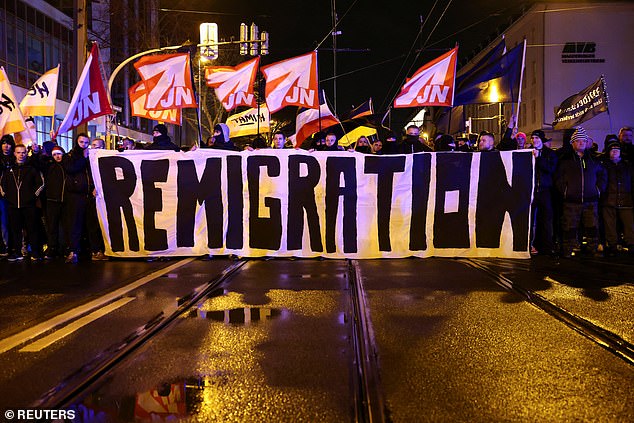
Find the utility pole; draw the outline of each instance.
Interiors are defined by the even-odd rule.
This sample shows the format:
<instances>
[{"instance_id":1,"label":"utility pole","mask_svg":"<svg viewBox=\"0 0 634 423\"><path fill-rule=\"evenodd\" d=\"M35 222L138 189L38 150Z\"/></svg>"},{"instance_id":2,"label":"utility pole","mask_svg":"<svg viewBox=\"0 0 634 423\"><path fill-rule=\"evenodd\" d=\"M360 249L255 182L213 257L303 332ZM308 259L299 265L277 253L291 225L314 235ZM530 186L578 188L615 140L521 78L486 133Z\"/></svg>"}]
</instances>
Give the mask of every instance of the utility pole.
<instances>
[{"instance_id":1,"label":"utility pole","mask_svg":"<svg viewBox=\"0 0 634 423\"><path fill-rule=\"evenodd\" d=\"M76 54L76 66L75 85L78 84L79 77L85 65L87 53L86 49L87 41L87 19L86 0L74 0L74 22L75 30L73 31L74 35L74 47ZM83 132L87 134L87 123L84 123L75 128L74 132L75 134Z\"/></svg>"},{"instance_id":2,"label":"utility pole","mask_svg":"<svg viewBox=\"0 0 634 423\"><path fill-rule=\"evenodd\" d=\"M336 58L337 52L337 37L341 32L337 28L337 23L336 4L336 0L331 0L332 25L333 25L332 35L333 53L333 90L334 102L333 104L335 117L337 114L337 62Z\"/></svg>"}]
</instances>

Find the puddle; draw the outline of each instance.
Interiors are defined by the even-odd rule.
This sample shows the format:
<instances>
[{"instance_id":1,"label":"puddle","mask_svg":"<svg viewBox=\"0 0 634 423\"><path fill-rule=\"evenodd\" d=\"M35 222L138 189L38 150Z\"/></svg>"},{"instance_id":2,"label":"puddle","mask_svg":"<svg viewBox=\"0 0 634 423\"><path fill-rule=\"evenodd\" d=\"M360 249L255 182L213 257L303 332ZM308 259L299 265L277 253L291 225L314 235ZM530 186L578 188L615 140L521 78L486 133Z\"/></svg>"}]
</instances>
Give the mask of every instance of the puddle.
<instances>
[{"instance_id":1,"label":"puddle","mask_svg":"<svg viewBox=\"0 0 634 423\"><path fill-rule=\"evenodd\" d=\"M256 322L280 318L285 319L290 315L289 309L278 308L250 307L239 308L213 311L198 309L190 311L187 317L205 319L222 322L226 324L240 324L247 325Z\"/></svg>"},{"instance_id":2,"label":"puddle","mask_svg":"<svg viewBox=\"0 0 634 423\"><path fill-rule=\"evenodd\" d=\"M68 407L67 410L73 410L75 414L74 423L121 422L167 422L190 421L192 417L197 415L204 400L204 394L206 390L215 388L226 383L227 375L221 372L208 376L186 378L170 383L165 383L150 390L137 393L133 396L119 398L115 401L105 398L97 392L83 398L82 402Z\"/></svg>"}]
</instances>

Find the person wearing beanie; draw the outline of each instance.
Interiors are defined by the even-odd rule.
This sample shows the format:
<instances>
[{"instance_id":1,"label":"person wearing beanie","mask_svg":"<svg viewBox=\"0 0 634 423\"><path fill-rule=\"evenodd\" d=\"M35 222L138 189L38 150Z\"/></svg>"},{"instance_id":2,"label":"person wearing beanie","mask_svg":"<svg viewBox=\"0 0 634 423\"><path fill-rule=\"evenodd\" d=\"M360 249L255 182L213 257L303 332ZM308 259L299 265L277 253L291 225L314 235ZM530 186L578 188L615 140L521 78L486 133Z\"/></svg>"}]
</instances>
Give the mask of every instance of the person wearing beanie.
<instances>
[{"instance_id":1,"label":"person wearing beanie","mask_svg":"<svg viewBox=\"0 0 634 423\"><path fill-rule=\"evenodd\" d=\"M13 152L15 148L15 142L12 135L6 134L0 140L0 178L2 178L3 173L12 167L15 162L15 158ZM0 257L4 257L8 255L9 243L9 237L8 202L4 197L0 196Z\"/></svg>"},{"instance_id":2,"label":"person wearing beanie","mask_svg":"<svg viewBox=\"0 0 634 423\"><path fill-rule=\"evenodd\" d=\"M585 232L589 253L597 255L598 239L598 203L600 196L605 190L607 183L607 179L605 170L601 163L587 151L589 139L583 127L577 127L571 136L571 142L573 154L569 154L562 159L558 168L555 179L557 188L563 200L562 232L563 256L567 258L572 257L574 249L580 244L579 235L579 229L581 224Z\"/></svg>"},{"instance_id":3,"label":"person wearing beanie","mask_svg":"<svg viewBox=\"0 0 634 423\"><path fill-rule=\"evenodd\" d=\"M178 146L172 142L171 138L168 135L167 127L163 124L157 124L153 129L153 143L149 145L146 149L151 150L171 150L178 151L180 150Z\"/></svg>"},{"instance_id":4,"label":"person wearing beanie","mask_svg":"<svg viewBox=\"0 0 634 423\"><path fill-rule=\"evenodd\" d=\"M540 130L536 130L531 133L531 139L535 161L534 188L532 208L531 231L531 254L550 255L554 254L554 212L553 195L554 177L558 162L556 153L545 145L546 139L544 132Z\"/></svg>"},{"instance_id":5,"label":"person wearing beanie","mask_svg":"<svg viewBox=\"0 0 634 423\"><path fill-rule=\"evenodd\" d=\"M436 152L444 152L453 151L456 149L456 145L455 141L453 137L449 135L444 134L435 140L434 146Z\"/></svg>"},{"instance_id":6,"label":"person wearing beanie","mask_svg":"<svg viewBox=\"0 0 634 423\"><path fill-rule=\"evenodd\" d=\"M633 208L634 204L632 188L634 184L634 171L630 163L621 157L622 146L617 137L608 135L603 164L607 174L607 187L601 199L601 212L604 224L605 238L607 245L607 254L614 257L617 253L618 237L618 224L623 228L623 241L630 253L634 253L634 213Z\"/></svg>"},{"instance_id":7,"label":"person wearing beanie","mask_svg":"<svg viewBox=\"0 0 634 423\"><path fill-rule=\"evenodd\" d=\"M63 254L60 242L64 237L59 234L67 234L67 222L62 218L71 212L65 208L69 204L65 202L66 174L62 163L65 152L62 147L56 145L52 147L50 155L52 159L47 165L45 170L46 192L46 196L45 221L46 225L47 243L48 248L45 252L45 259L52 259Z\"/></svg>"}]
</instances>

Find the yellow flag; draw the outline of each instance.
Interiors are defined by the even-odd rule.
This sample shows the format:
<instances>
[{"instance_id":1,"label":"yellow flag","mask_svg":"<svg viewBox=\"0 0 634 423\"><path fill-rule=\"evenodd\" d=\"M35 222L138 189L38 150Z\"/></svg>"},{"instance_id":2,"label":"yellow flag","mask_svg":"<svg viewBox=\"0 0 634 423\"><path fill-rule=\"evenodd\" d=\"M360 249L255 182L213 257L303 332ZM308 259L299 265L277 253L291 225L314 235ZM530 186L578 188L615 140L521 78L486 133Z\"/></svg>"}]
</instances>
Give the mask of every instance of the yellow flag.
<instances>
[{"instance_id":1,"label":"yellow flag","mask_svg":"<svg viewBox=\"0 0 634 423\"><path fill-rule=\"evenodd\" d=\"M43 74L33 85L29 90L19 105L21 111L24 116L54 116L57 90L58 84L59 66L50 70Z\"/></svg>"},{"instance_id":2,"label":"yellow flag","mask_svg":"<svg viewBox=\"0 0 634 423\"><path fill-rule=\"evenodd\" d=\"M14 94L6 74L4 67L0 67L0 134L1 136L23 131L26 127L23 116L19 108Z\"/></svg>"}]
</instances>

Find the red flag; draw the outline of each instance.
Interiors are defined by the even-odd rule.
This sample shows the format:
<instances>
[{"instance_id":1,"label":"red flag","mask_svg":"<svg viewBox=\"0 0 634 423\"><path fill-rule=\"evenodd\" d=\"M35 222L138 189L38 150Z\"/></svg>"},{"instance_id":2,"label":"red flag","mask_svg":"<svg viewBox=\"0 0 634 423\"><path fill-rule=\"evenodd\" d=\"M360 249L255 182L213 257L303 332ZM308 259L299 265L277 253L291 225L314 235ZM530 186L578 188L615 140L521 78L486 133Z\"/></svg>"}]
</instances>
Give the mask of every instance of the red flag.
<instances>
[{"instance_id":1,"label":"red flag","mask_svg":"<svg viewBox=\"0 0 634 423\"><path fill-rule=\"evenodd\" d=\"M234 67L218 66L207 67L205 70L205 76L207 85L215 89L215 93L227 111L229 111L239 106L257 107L253 92L253 88L259 64L259 56L246 62L240 64Z\"/></svg>"},{"instance_id":2,"label":"red flag","mask_svg":"<svg viewBox=\"0 0 634 423\"><path fill-rule=\"evenodd\" d=\"M97 44L93 43L91 53L87 60L78 82L66 115L55 135L67 132L76 127L88 121L103 115L113 114L109 99L105 88L100 70L99 61L99 50Z\"/></svg>"},{"instance_id":3,"label":"red flag","mask_svg":"<svg viewBox=\"0 0 634 423\"><path fill-rule=\"evenodd\" d=\"M458 47L455 48L419 68L413 76L407 80L400 93L396 98L394 102L394 108L430 106L452 106L454 92Z\"/></svg>"},{"instance_id":4,"label":"red flag","mask_svg":"<svg viewBox=\"0 0 634 423\"><path fill-rule=\"evenodd\" d=\"M301 109L300 110L296 118L296 143L300 143L314 133L329 127L340 124L339 120L333 115L325 101L325 95L320 95L320 107L317 109L313 108Z\"/></svg>"},{"instance_id":5,"label":"red flag","mask_svg":"<svg viewBox=\"0 0 634 423\"><path fill-rule=\"evenodd\" d=\"M317 66L317 51L275 63L262 68L262 72L266 80L266 102L272 114L286 106L292 105L302 107L315 108L319 108L318 91Z\"/></svg>"},{"instance_id":6,"label":"red flag","mask_svg":"<svg viewBox=\"0 0 634 423\"><path fill-rule=\"evenodd\" d=\"M144 107L147 97L147 93L143 81L141 81L129 88L128 92L131 106L131 115L136 116L143 117L148 119L180 125L181 125L181 109L179 108L160 110L148 110Z\"/></svg>"},{"instance_id":7,"label":"red flag","mask_svg":"<svg viewBox=\"0 0 634 423\"><path fill-rule=\"evenodd\" d=\"M191 75L189 54L185 53L170 54L141 57L134 65L146 87L147 97L144 107L148 110L167 110L175 108L197 108Z\"/></svg>"}]
</instances>

